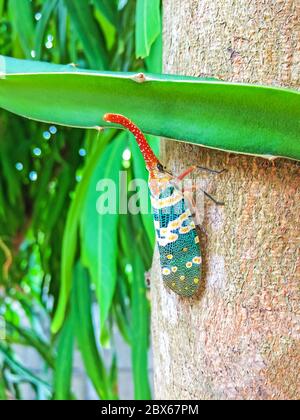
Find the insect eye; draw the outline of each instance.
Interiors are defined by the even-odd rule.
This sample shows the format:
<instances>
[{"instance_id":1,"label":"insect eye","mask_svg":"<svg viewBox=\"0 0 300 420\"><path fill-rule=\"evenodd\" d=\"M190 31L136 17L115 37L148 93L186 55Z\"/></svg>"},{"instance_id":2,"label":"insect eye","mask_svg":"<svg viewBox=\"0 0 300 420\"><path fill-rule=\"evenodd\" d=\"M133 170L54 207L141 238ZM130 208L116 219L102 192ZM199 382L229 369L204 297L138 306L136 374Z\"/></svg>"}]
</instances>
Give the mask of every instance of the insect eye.
<instances>
[{"instance_id":1,"label":"insect eye","mask_svg":"<svg viewBox=\"0 0 300 420\"><path fill-rule=\"evenodd\" d=\"M157 168L160 172L164 172L164 168L162 164L160 163L157 164Z\"/></svg>"}]
</instances>

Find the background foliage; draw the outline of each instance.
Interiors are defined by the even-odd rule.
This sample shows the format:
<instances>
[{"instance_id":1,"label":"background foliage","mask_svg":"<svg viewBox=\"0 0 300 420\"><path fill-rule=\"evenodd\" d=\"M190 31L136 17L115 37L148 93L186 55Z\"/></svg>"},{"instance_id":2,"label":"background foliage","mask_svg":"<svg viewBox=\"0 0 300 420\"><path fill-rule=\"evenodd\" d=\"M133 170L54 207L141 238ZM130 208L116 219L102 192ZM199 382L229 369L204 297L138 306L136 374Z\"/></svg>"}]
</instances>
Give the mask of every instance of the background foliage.
<instances>
[{"instance_id":1,"label":"background foliage","mask_svg":"<svg viewBox=\"0 0 300 420\"><path fill-rule=\"evenodd\" d=\"M153 237L151 216L111 215L101 216L96 213L97 190L95 185L102 177L117 178L119 170L126 170L129 181L135 177L146 177L143 160L137 148L127 134L109 130L97 133L45 125L22 119L0 110L0 315L6 320L6 340L0 341L0 399L13 398L22 399L21 384L31 384L37 399L62 399L77 398L72 391L73 355L75 344L79 347L86 371L99 397L105 399L118 397L118 359L113 357L109 369L104 364L102 350L106 345L114 349L113 331L116 327L132 348L132 372L136 398L150 399L150 389L147 374L147 354L149 343L149 304L146 294L144 275L151 265ZM65 64L72 63L81 67L99 70L161 72L161 0L0 0L0 54L10 56ZM15 343L34 348L43 359L45 371L52 379L47 383L25 367L13 352ZM66 289L60 289L62 280L72 290L63 324L57 333L51 334L50 329L59 299L67 300ZM95 333L90 306L96 301L99 305L100 330ZM157 140L150 137L153 146L157 148Z\"/></svg>"}]
</instances>

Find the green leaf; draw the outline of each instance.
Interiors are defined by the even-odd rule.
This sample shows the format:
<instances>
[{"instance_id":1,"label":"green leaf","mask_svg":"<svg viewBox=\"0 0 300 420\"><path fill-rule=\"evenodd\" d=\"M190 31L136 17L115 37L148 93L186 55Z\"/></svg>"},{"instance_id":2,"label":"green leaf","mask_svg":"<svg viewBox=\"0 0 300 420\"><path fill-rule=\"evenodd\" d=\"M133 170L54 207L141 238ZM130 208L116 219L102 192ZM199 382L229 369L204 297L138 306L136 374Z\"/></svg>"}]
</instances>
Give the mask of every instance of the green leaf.
<instances>
[{"instance_id":1,"label":"green leaf","mask_svg":"<svg viewBox=\"0 0 300 420\"><path fill-rule=\"evenodd\" d=\"M142 155L136 142L132 138L131 140L130 147L132 151L133 162L134 174L135 179L143 179L148 182L148 172L146 169L144 160ZM148 207L149 211L146 213L142 213L141 215L145 229L151 244L154 245L155 233L153 220L153 216L151 210L150 196L148 194ZM150 137L148 136L148 142Z\"/></svg>"},{"instance_id":2,"label":"green leaf","mask_svg":"<svg viewBox=\"0 0 300 420\"><path fill-rule=\"evenodd\" d=\"M26 57L29 58L31 57L31 51L33 50L34 42L34 29L32 8L32 4L30 0L9 0L9 5L10 17L12 21L15 33L18 35L18 38Z\"/></svg>"},{"instance_id":3,"label":"green leaf","mask_svg":"<svg viewBox=\"0 0 300 420\"><path fill-rule=\"evenodd\" d=\"M42 380L37 376L32 373L31 371L26 368L20 363L11 355L9 350L6 348L0 343L0 353L3 355L4 359L9 366L11 370L21 378L21 380L29 383L37 387L42 387L46 389L48 391L52 390L51 389L50 385L46 382Z\"/></svg>"},{"instance_id":4,"label":"green leaf","mask_svg":"<svg viewBox=\"0 0 300 420\"><path fill-rule=\"evenodd\" d=\"M57 5L58 1L59 0L47 0L44 4L43 9L42 7L41 13L42 17L41 18L38 22L36 29L35 40L35 49L36 59L39 60L41 56L42 48L43 40L44 42L45 31L47 27L50 18Z\"/></svg>"},{"instance_id":5,"label":"green leaf","mask_svg":"<svg viewBox=\"0 0 300 420\"><path fill-rule=\"evenodd\" d=\"M19 179L18 175L15 170L12 160L14 149L10 143L4 143L1 150L0 161L2 177L7 179L8 183L7 188L8 186L8 191L7 195L11 204L15 204L19 195L20 191Z\"/></svg>"},{"instance_id":6,"label":"green leaf","mask_svg":"<svg viewBox=\"0 0 300 420\"><path fill-rule=\"evenodd\" d=\"M105 40L107 50L111 50L115 44L117 34L117 30L106 18L101 12L97 11L96 10L95 17L99 23L100 26Z\"/></svg>"},{"instance_id":7,"label":"green leaf","mask_svg":"<svg viewBox=\"0 0 300 420\"><path fill-rule=\"evenodd\" d=\"M117 270L118 248L117 240L118 236L119 204L119 172L121 169L123 151L126 147L127 134L123 132L106 148L100 159L93 175L90 180L89 187L82 214L81 221L81 235L82 241L83 263L89 270L96 288L100 309L101 332L108 315L111 305L116 286L117 276ZM96 206L98 200L101 194L99 189L98 182L107 178L112 185L117 196L113 196L109 198L116 201L112 209L113 214L98 214Z\"/></svg>"},{"instance_id":8,"label":"green leaf","mask_svg":"<svg viewBox=\"0 0 300 420\"><path fill-rule=\"evenodd\" d=\"M123 247L127 249L132 263L132 271L130 275L131 279L131 302L132 310L131 333L132 347L131 345L134 387L135 391L135 399L151 399L151 394L148 376L148 358L149 336L150 306L146 296L145 275L145 268L140 253L135 252L131 245L130 239L132 236L132 227L130 223L130 219L126 219L122 218L122 228L124 229L123 240ZM135 238L136 249L143 247L143 239L140 235Z\"/></svg>"},{"instance_id":9,"label":"green leaf","mask_svg":"<svg viewBox=\"0 0 300 420\"><path fill-rule=\"evenodd\" d=\"M136 83L133 74L117 73L100 73L83 71L67 66L60 66L6 58L4 61L7 72L5 79L0 79L0 106L15 113L38 120L59 124L79 127L94 128L100 125L109 126L101 120L106 112L113 112L123 114L132 119L145 133L166 137L221 150L266 157L283 157L300 160L300 93L292 90L270 87L228 83L187 77L148 75L145 83Z\"/></svg>"},{"instance_id":10,"label":"green leaf","mask_svg":"<svg viewBox=\"0 0 300 420\"><path fill-rule=\"evenodd\" d=\"M60 51L61 61L64 61L66 57L67 41L67 20L68 14L67 9L63 1L60 1L58 5L58 29L59 47Z\"/></svg>"},{"instance_id":11,"label":"green leaf","mask_svg":"<svg viewBox=\"0 0 300 420\"><path fill-rule=\"evenodd\" d=\"M54 400L69 400L71 397L71 387L72 371L73 361L74 339L74 331L72 315L70 314L66 320L59 337L56 361L55 363L54 378Z\"/></svg>"},{"instance_id":12,"label":"green leaf","mask_svg":"<svg viewBox=\"0 0 300 420\"><path fill-rule=\"evenodd\" d=\"M97 393L101 399L111 399L113 396L109 384L109 378L106 372L104 364L97 348L94 332L94 328L91 313L92 302L89 279L86 272L79 263L75 268L74 277L74 283L72 299L74 319L74 327L78 343L86 370L94 386Z\"/></svg>"},{"instance_id":13,"label":"green leaf","mask_svg":"<svg viewBox=\"0 0 300 420\"><path fill-rule=\"evenodd\" d=\"M48 198L47 202L47 206L43 210L45 217L45 229L51 232L54 228L59 219L64 208L65 204L68 200L68 194L70 190L70 185L72 184L71 171L68 165L65 165L64 169L58 178L58 184L55 196ZM47 192L47 187L42 190L42 187L40 187L44 195L46 190ZM34 216L38 221L38 214Z\"/></svg>"},{"instance_id":14,"label":"green leaf","mask_svg":"<svg viewBox=\"0 0 300 420\"><path fill-rule=\"evenodd\" d=\"M136 58L144 58L149 56L151 47L159 35L161 31L161 21L160 4L160 0L137 0L136 13Z\"/></svg>"},{"instance_id":15,"label":"green leaf","mask_svg":"<svg viewBox=\"0 0 300 420\"><path fill-rule=\"evenodd\" d=\"M118 303L114 305L112 310L116 320L116 323L121 334L124 339L124 341L130 345L131 345L131 338L130 340L131 335L128 321L125 317L119 304Z\"/></svg>"},{"instance_id":16,"label":"green leaf","mask_svg":"<svg viewBox=\"0 0 300 420\"><path fill-rule=\"evenodd\" d=\"M61 276L61 281L58 306L52 323L52 329L53 333L57 332L63 324L72 284L73 269L78 242L78 234L79 222L85 201L86 196L89 186L91 177L94 172L100 156L109 138L108 136L103 136L104 138L102 142L98 139L96 141L96 145L94 151L88 159L84 169L82 179L76 189L73 200L69 209L63 240L62 253Z\"/></svg>"},{"instance_id":17,"label":"green leaf","mask_svg":"<svg viewBox=\"0 0 300 420\"><path fill-rule=\"evenodd\" d=\"M4 1L6 0L0 0L0 17L1 19L4 7Z\"/></svg>"},{"instance_id":18,"label":"green leaf","mask_svg":"<svg viewBox=\"0 0 300 420\"><path fill-rule=\"evenodd\" d=\"M126 275L120 273L117 278L117 287L116 292L112 309L113 313L120 332L125 341L131 346L131 336L130 313L130 298L129 291L126 284ZM127 218L126 216L120 216L120 225L119 230L122 236L122 225ZM122 253L127 251L122 249ZM127 262L125 262L124 267ZM120 266L120 260L119 263Z\"/></svg>"},{"instance_id":19,"label":"green leaf","mask_svg":"<svg viewBox=\"0 0 300 420\"><path fill-rule=\"evenodd\" d=\"M0 370L0 401L8 400L7 399L5 383L2 372Z\"/></svg>"},{"instance_id":20,"label":"green leaf","mask_svg":"<svg viewBox=\"0 0 300 420\"><path fill-rule=\"evenodd\" d=\"M145 60L147 68L147 71L151 73L161 73L163 69L163 40L162 27L159 35L156 40L153 44L149 55Z\"/></svg>"},{"instance_id":21,"label":"green leaf","mask_svg":"<svg viewBox=\"0 0 300 420\"><path fill-rule=\"evenodd\" d=\"M110 382L110 386L114 393L115 394L113 399L116 400L118 399L118 372L117 357L114 353L111 365L109 378Z\"/></svg>"},{"instance_id":22,"label":"green leaf","mask_svg":"<svg viewBox=\"0 0 300 420\"><path fill-rule=\"evenodd\" d=\"M117 5L115 1L113 0L93 0L95 5L103 15L113 26L117 27L117 18L116 20L117 12Z\"/></svg>"},{"instance_id":23,"label":"green leaf","mask_svg":"<svg viewBox=\"0 0 300 420\"><path fill-rule=\"evenodd\" d=\"M91 68L102 70L106 68L108 63L107 54L103 42L103 38L92 12L89 2L85 0L64 0L69 12L70 17L77 31L78 36L82 42L87 59Z\"/></svg>"},{"instance_id":24,"label":"green leaf","mask_svg":"<svg viewBox=\"0 0 300 420\"><path fill-rule=\"evenodd\" d=\"M20 336L24 338L26 342L38 352L47 363L50 367L54 368L54 358L51 349L48 344L41 339L34 330L28 329L30 328L19 327L7 321L7 325L17 332Z\"/></svg>"},{"instance_id":25,"label":"green leaf","mask_svg":"<svg viewBox=\"0 0 300 420\"><path fill-rule=\"evenodd\" d=\"M132 347L132 356L133 374L135 390L135 399L140 400L147 400L151 399L151 394L148 376L148 358L149 336L149 303L146 298L144 271L144 266L142 263L140 255L136 253L133 263L132 305L132 342L134 343Z\"/></svg>"}]
</instances>

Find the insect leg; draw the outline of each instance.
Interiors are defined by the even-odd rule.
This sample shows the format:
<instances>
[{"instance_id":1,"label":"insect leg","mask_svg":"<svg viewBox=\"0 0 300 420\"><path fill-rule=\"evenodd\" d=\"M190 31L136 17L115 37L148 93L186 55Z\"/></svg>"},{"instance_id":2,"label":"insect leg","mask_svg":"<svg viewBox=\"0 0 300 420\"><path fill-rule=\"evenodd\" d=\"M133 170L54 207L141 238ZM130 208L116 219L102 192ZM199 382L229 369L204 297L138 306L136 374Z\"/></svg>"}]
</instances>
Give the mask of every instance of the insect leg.
<instances>
[{"instance_id":1,"label":"insect leg","mask_svg":"<svg viewBox=\"0 0 300 420\"><path fill-rule=\"evenodd\" d=\"M214 174L219 175L227 171L227 169L217 170L215 170L213 169L200 166L196 166L196 169L208 172Z\"/></svg>"},{"instance_id":2,"label":"insect leg","mask_svg":"<svg viewBox=\"0 0 300 420\"><path fill-rule=\"evenodd\" d=\"M176 177L176 179L177 181L181 181L186 177L197 169L197 167L196 166L192 166L190 167L183 172L183 173Z\"/></svg>"},{"instance_id":3,"label":"insect leg","mask_svg":"<svg viewBox=\"0 0 300 420\"><path fill-rule=\"evenodd\" d=\"M217 200L212 196L204 190L202 188L201 190L207 198L208 198L212 201L218 206L225 206L225 203L223 202L221 202Z\"/></svg>"},{"instance_id":4,"label":"insect leg","mask_svg":"<svg viewBox=\"0 0 300 420\"><path fill-rule=\"evenodd\" d=\"M195 193L197 190L196 186L192 186L188 188L184 188L179 184L176 181L180 178L176 178L175 182L171 182L177 190L182 192L183 194L190 193ZM212 196L204 190L200 188L200 189L204 194L204 195L212 201L218 206L223 206L226 204L223 202L221 202L217 200Z\"/></svg>"},{"instance_id":5,"label":"insect leg","mask_svg":"<svg viewBox=\"0 0 300 420\"><path fill-rule=\"evenodd\" d=\"M187 169L175 179L179 180L177 181L182 181L185 177L189 175L193 172L198 169L199 170L205 171L214 174L219 175L227 171L226 169L220 170L216 170L204 167L198 166L192 166Z\"/></svg>"}]
</instances>

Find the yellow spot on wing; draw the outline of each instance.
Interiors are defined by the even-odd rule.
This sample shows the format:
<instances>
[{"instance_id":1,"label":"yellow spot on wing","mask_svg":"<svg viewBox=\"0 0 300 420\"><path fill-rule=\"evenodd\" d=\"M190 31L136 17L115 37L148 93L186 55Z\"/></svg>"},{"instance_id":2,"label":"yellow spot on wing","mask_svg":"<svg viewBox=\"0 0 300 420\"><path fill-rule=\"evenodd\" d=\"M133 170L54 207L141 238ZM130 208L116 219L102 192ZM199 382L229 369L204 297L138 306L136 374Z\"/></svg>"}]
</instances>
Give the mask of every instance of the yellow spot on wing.
<instances>
[{"instance_id":1,"label":"yellow spot on wing","mask_svg":"<svg viewBox=\"0 0 300 420\"><path fill-rule=\"evenodd\" d=\"M199 264L197 265L201 264L202 260L201 257L200 257L197 256L193 258L193 263L195 264Z\"/></svg>"},{"instance_id":2,"label":"yellow spot on wing","mask_svg":"<svg viewBox=\"0 0 300 420\"><path fill-rule=\"evenodd\" d=\"M188 212L187 211L181 215L179 219L182 221L186 220L188 217Z\"/></svg>"},{"instance_id":3,"label":"yellow spot on wing","mask_svg":"<svg viewBox=\"0 0 300 420\"><path fill-rule=\"evenodd\" d=\"M182 234L184 234L189 232L190 231L190 227L183 227L178 231Z\"/></svg>"},{"instance_id":4,"label":"yellow spot on wing","mask_svg":"<svg viewBox=\"0 0 300 420\"><path fill-rule=\"evenodd\" d=\"M171 221L170 226L173 230L174 229L179 227L179 222L180 221L176 220L172 222Z\"/></svg>"},{"instance_id":5,"label":"yellow spot on wing","mask_svg":"<svg viewBox=\"0 0 300 420\"><path fill-rule=\"evenodd\" d=\"M168 240L169 242L173 242L177 240L178 239L178 235L176 234L171 234L170 236L169 234Z\"/></svg>"}]
</instances>

